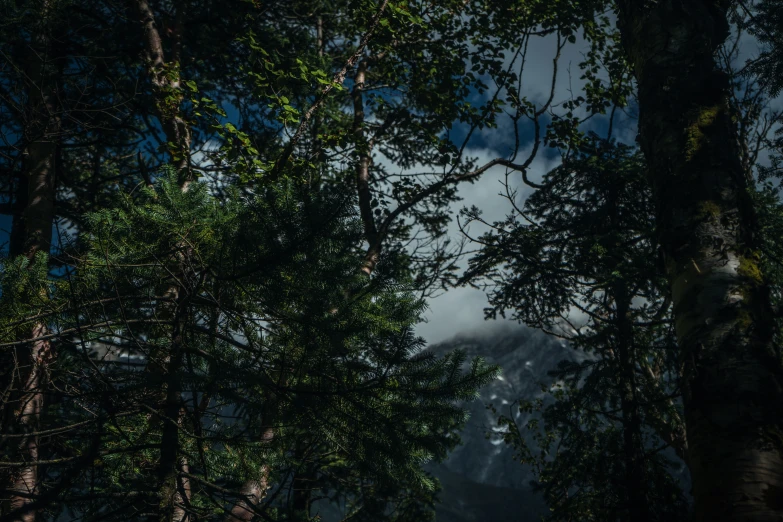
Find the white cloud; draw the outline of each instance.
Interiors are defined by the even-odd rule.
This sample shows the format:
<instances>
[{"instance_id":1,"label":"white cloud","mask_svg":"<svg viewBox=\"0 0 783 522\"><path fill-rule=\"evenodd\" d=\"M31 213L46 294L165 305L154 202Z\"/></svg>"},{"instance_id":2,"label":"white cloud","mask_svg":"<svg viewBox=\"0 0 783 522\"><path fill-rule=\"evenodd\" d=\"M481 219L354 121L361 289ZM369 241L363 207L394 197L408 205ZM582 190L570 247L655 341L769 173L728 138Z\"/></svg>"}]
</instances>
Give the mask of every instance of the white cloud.
<instances>
[{"instance_id":1,"label":"white cloud","mask_svg":"<svg viewBox=\"0 0 783 522\"><path fill-rule=\"evenodd\" d=\"M487 305L487 299L484 292L475 288L465 287L452 289L428 301L429 308L425 314L426 322L418 326L417 333L431 343L439 342L450 338L460 332L479 330L492 327L492 323L486 323L484 319L484 309ZM462 200L456 207L475 205L482 210L484 219L489 222L501 220L512 210L511 203L500 194L505 192L503 184L506 180L506 169L498 166L489 170L474 184L463 183L457 190ZM558 160L548 160L541 153L532 161L529 178L533 181L540 181L545 173L558 165ZM513 171L508 178L510 184L518 190L517 204L523 203L533 190L522 183L521 174ZM477 157L479 166L496 157L487 149L469 149L466 155ZM462 236L455 218L449 226L449 235L456 240ZM468 228L471 235L478 235L485 231L483 227L475 223ZM532 144L519 152L519 157L526 158L532 149ZM466 267L466 260L462 260L461 267Z\"/></svg>"}]
</instances>

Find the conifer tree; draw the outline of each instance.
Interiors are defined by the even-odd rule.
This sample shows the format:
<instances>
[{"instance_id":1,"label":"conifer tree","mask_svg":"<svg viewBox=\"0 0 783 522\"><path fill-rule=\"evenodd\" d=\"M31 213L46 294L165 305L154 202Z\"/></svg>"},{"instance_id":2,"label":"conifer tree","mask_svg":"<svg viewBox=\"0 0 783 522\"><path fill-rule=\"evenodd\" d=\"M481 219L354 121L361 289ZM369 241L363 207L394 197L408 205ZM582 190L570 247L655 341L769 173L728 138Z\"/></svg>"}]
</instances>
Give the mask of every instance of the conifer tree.
<instances>
[{"instance_id":1,"label":"conifer tree","mask_svg":"<svg viewBox=\"0 0 783 522\"><path fill-rule=\"evenodd\" d=\"M360 274L356 246L361 235L344 197L325 195L325 202L311 194L305 207L292 184L285 181L250 203L240 199L217 202L197 183L182 193L174 173L157 187L88 218L89 231L80 237L87 245L83 259L72 259L74 269L52 288L50 323L60 354L54 380L63 388L42 431L54 430L46 439L52 448L45 489L56 488L67 474L68 487L54 503L83 517L134 518L157 512L166 495L155 475L165 444L166 424L176 427L176 461L188 463L177 470L182 514L210 519L240 500L238 486L269 465L271 486L278 480L301 433L320 443L328 458L321 473L344 467L380 485L411 481L407 487L426 488L428 480L419 467L428 457L442 455L455 442L454 431L464 415L454 401L470 397L493 373L476 360L468 374L461 373L464 357L458 354L440 360L418 353L422 344L410 331L422 305L381 271L371 281ZM28 275L24 263L6 267L4 292L9 328L15 328L30 308L21 306L20 294L45 284L46 272L37 271L37 281ZM186 300L177 308L165 305L174 276ZM159 398L161 385L177 389L174 415ZM91 342L111 348L100 359L90 355ZM171 367L173 343L181 347L182 366ZM248 510L263 511L266 507L248 504ZM274 428L274 438L264 436Z\"/></svg>"},{"instance_id":2,"label":"conifer tree","mask_svg":"<svg viewBox=\"0 0 783 522\"><path fill-rule=\"evenodd\" d=\"M778 244L770 233L780 220L774 186L748 194L751 156L736 147L731 84L713 52L725 38L728 2L616 2L627 55L616 54L603 1L544 2L378 1L63 1L8 2L0 26L0 164L5 210L14 215L10 255L2 264L3 393L2 467L9 475L2 514L13 521L50 518L202 520L308 520L320 499L345 508L355 520L424 520L431 515L435 486L419 465L426 456L442 457L454 443L462 412L453 401L470 396L493 372L478 362L465 374L459 353L438 361L422 354L412 329L421 312L420 300L450 278L457 252L443 234L458 183L475 181L492 166L503 166L539 190L515 219L499 223L473 268L498 282L493 307L514 310L526 323L551 329L566 306L581 308L590 324L568 335L591 355L589 363L559 369L565 388L544 411L545 429L561 433L561 453L543 463L518 446L527 459L542 465L538 477L556 517L680 519L684 504L658 448L669 444L692 466L697 519L774 519L782 482L742 460L778 462L779 446L779 357L774 352ZM553 90L534 104L519 69L532 38L552 35L554 64L581 27L591 47L583 70L588 88L547 123L557 106ZM630 148L579 133L580 120L623 107L629 94L628 63L638 80L641 142L647 168ZM746 5L751 31L768 47L749 70L775 94L779 10L773 1ZM470 138L506 117L511 121L517 147L482 165L468 157ZM542 141L566 151L564 165L536 185L528 171ZM676 389L682 370L689 445L686 452ZM533 132L531 156L516 159L524 124ZM668 283L660 282L655 241L661 243ZM727 405L753 414L726 424ZM638 175L643 167L652 173L652 201ZM62 245L50 252L52 224ZM574 483L583 486L578 495L561 496ZM611 74L607 85L597 72L602 64ZM727 504L709 505L714 489ZM668 294L673 302L674 334L669 321ZM681 357L673 361L673 334Z\"/></svg>"},{"instance_id":3,"label":"conifer tree","mask_svg":"<svg viewBox=\"0 0 783 522\"><path fill-rule=\"evenodd\" d=\"M273 114L257 132L247 133L221 119L226 117L221 107L239 85L251 106L266 106L268 96L284 83L304 105L311 103L317 77L330 84L329 75L292 71L293 57L276 53L272 76L276 85L265 85L248 71L243 83L198 58L198 41L224 37L240 48L251 40L246 29L260 20L272 42L295 36L300 42L310 43L298 22L287 24L252 6L234 11L212 2L155 4L155 11L102 2L90 15L77 2L73 25L87 30L75 35L65 33L57 50L115 77L120 106L129 108L119 126L141 137L141 154L116 134L110 110L101 110L102 90L81 92L91 104L73 105L61 97L63 122L77 122L80 109L106 117L56 136L74 152L65 154L66 176L58 179L65 216L75 225L66 251L49 262L60 267L47 276L46 261L29 271L29 262L11 257L4 265L4 299L9 305L4 350L26 349L32 343L51 343L58 355L46 371L51 380L34 393L46 393L45 426L39 426L46 458L36 457L34 494L28 491L25 507L6 506L7 517L47 517L64 508L69 515L91 518L215 516L233 506L250 515L287 516L276 497L263 498L269 485L284 489L286 463L297 461L296 447L311 438L328 458L318 470L316 488L334 494L327 475L341 469L348 474L340 485L343 502L354 497L380 515L387 508L361 491L384 491L391 505L405 506L404 498L420 499L426 511L431 495L419 461L429 454L440 455L455 441L453 432L462 414L452 403L467 396L492 373L478 366L464 379L459 356L439 361L415 353L422 347L410 332L421 306L400 287L406 278L405 259L391 250L372 277L359 276L361 232L345 224L353 204L341 196L339 205L301 216L301 230L267 228L278 219L293 226L288 212L322 198L318 185L296 182L291 189L289 171L279 182L248 182L248 171L238 159L275 158L279 118L291 106L275 97ZM261 244L270 259L288 260L288 269L248 282L260 267L238 276L232 294L230 284L192 279L218 268L204 262L208 250L225 263L238 263L252 251L225 257L230 245ZM173 182L154 166L172 160L181 176L191 170L204 173L193 163L193 152L211 135L224 141L224 148L208 158L221 168L210 200L202 184L178 195ZM249 345L267 351L265 392L243 380L243 394L219 379L240 379L248 370L239 354ZM113 61L92 58L106 49L95 37L118 29L120 46L111 50L123 59ZM230 30L194 31L201 18L231 14ZM19 333L30 317L45 317L49 335ZM268 305L289 282L286 300L278 302L280 316L270 320ZM206 304L192 301L203 290L227 298ZM324 263L312 278L298 264L311 259ZM362 24L380 12L373 7L352 13ZM263 336L242 321L271 321ZM152 91L136 95L139 77L152 79ZM237 182L254 195L245 200L230 186ZM113 196L112 179L133 196ZM343 66L345 57L338 52L326 69ZM224 403L202 412L212 394ZM219 469L217 485L200 474ZM19 471L18 459L5 459L3 467ZM203 345L229 358L211 360ZM256 228L239 235L238 219ZM364 428L392 423L374 436ZM18 33L6 39L11 45L25 45ZM190 332L211 329L206 341ZM158 149L154 145L161 132L170 131ZM313 242L332 238L323 252ZM91 164L79 157L79 151L90 150ZM419 510L419 499L402 511ZM264 294L266 306L249 289ZM126 482L119 471L133 470ZM214 440L217 447L192 442Z\"/></svg>"}]
</instances>

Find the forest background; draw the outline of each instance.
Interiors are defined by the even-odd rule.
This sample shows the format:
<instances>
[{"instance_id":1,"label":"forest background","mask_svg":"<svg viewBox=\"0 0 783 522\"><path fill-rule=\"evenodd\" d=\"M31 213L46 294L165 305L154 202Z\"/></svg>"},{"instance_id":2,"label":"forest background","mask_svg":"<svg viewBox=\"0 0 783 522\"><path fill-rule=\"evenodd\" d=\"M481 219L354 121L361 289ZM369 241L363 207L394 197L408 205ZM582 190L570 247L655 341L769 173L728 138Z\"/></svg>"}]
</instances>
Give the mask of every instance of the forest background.
<instances>
[{"instance_id":1,"label":"forest background","mask_svg":"<svg viewBox=\"0 0 783 522\"><path fill-rule=\"evenodd\" d=\"M424 345L479 318L463 297L472 287L488 298L486 318L508 317L557 337L580 354L553 369L554 384L499 411L494 435L513 448L520 465L532 467L552 520L778 521L783 512L783 373L778 336L781 269L779 179L782 6L770 1L418 1L4 0L0 28L0 165L7 238L1 273L2 520L318 520L318 502L340 506L343 520L432 521L439 485L423 466L456 448L467 402L501 370L457 351L437 355ZM422 325L427 301L445 318ZM687 485L672 471L684 464L690 471Z\"/></svg>"}]
</instances>

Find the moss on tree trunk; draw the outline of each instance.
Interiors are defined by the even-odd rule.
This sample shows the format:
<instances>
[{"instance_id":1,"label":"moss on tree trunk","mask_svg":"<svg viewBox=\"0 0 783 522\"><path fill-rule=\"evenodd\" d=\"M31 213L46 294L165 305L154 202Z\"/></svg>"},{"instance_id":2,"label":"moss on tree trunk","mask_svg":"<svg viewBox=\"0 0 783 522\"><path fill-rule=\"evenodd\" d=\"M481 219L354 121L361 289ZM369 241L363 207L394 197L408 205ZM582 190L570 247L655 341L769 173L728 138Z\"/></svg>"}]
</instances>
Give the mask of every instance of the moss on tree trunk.
<instances>
[{"instance_id":1,"label":"moss on tree trunk","mask_svg":"<svg viewBox=\"0 0 783 522\"><path fill-rule=\"evenodd\" d=\"M638 81L640 111L639 126L641 147L645 153L656 198L658 234L670 283L683 370L682 382L696 521L783 521L783 453L779 434L783 428L783 364L773 344L773 317L768 286L757 263L757 229L728 102L731 87L727 75L719 70L713 54L728 35L727 11L729 2L696 0L645 2L626 0L620 3L620 26L626 52Z\"/></svg>"}]
</instances>

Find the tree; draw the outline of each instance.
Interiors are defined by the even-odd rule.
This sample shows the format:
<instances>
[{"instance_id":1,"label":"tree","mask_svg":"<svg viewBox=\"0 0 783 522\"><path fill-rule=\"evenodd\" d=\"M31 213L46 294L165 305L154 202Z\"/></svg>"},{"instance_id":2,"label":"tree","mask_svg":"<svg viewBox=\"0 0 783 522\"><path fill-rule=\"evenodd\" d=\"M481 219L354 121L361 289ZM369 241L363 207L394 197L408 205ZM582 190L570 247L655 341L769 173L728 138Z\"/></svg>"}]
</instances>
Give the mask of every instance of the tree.
<instances>
[{"instance_id":1,"label":"tree","mask_svg":"<svg viewBox=\"0 0 783 522\"><path fill-rule=\"evenodd\" d=\"M683 367L682 387L689 448L689 464L694 486L695 520L777 520L783 510L783 460L780 433L783 416L780 409L783 380L780 354L774 343L774 314L771 306L769 282L759 264L759 230L746 176L741 164L729 102L731 87L727 73L719 68L714 54L729 34L727 15L731 2L620 2L618 6L624 48L638 84L640 144L647 160L656 205L657 231L673 302L676 333Z\"/></svg>"},{"instance_id":2,"label":"tree","mask_svg":"<svg viewBox=\"0 0 783 522\"><path fill-rule=\"evenodd\" d=\"M761 55L748 60L746 72L760 78L761 86L774 97L778 95L783 87L780 79L783 72L783 43L780 30L783 15L778 5L771 1L763 0L756 2L738 2L741 12L740 23L748 28L749 33L756 37L762 47Z\"/></svg>"},{"instance_id":3,"label":"tree","mask_svg":"<svg viewBox=\"0 0 783 522\"><path fill-rule=\"evenodd\" d=\"M665 295L672 294L697 519L773 519L779 515L781 361L775 345L773 240L763 234L779 217L772 191L749 193L753 152L741 148L746 119L715 52L726 38L729 2L617 2L625 56L617 54L603 1L541 2L391 1L100 1L3 2L0 81L0 167L14 220L10 257L3 262L3 418L3 465L11 477L4 514L28 521L64 510L84 518L155 517L308 519L319 496L354 508L354 518L400 520L427 516L434 494L419 462L425 455L441 456L454 444L461 411L452 404L492 375L478 363L464 375L459 354L438 361L416 354L422 343L410 333L422 307L413 294L429 295L451 277L459 251L442 234L459 183L475 181L492 166L503 166L540 192L519 215L535 215L541 224L501 223L477 269L486 272L504 256L518 263L525 290L508 273L495 305L517 309L529 323L547 327L566 305L581 306L593 322L573 338L596 353L595 369L562 368L571 385L544 417L572 448L544 468L549 498L560 510L600 511L586 495L561 503L562 488L578 482L593 492L616 493L615 513L627 508L637 520L681 514L660 509L672 488L663 461L647 454L652 441L680 446L673 362L659 351L670 344ZM586 139L578 128L590 118L626 105L628 64L639 82L640 140L647 160L668 290L655 277L647 200L633 201L627 189L642 194L639 157L609 140ZM581 26L591 47L583 67L587 88L554 115L557 59ZM521 69L532 37L553 36L553 89L535 103L526 96ZM774 93L778 13L771 2L758 2L749 28L769 47L750 72L762 74L762 86ZM505 116L516 141L513 150L481 165L465 153L475 131L493 127ZM537 185L527 174L542 142L564 151L565 164ZM576 456L613 461L615 473L552 477ZM608 225L612 233L591 229L588 244L559 234L582 223L571 218ZM598 447L582 445L585 425L607 434ZM517 161L521 134L530 132L532 153ZM560 222L547 211L551 205L567 213ZM598 77L601 64L610 72L608 85ZM568 416L581 407L583 425ZM607 187L605 178L628 174ZM134 470L127 483L118 472Z\"/></svg>"},{"instance_id":4,"label":"tree","mask_svg":"<svg viewBox=\"0 0 783 522\"><path fill-rule=\"evenodd\" d=\"M553 401L522 399L499 418L503 439L514 446L522 463L532 465L554 520L686 520L688 506L668 459L661 451L671 446L682 459L688 458L677 392L678 372L665 286L657 273L652 204L640 154L630 147L592 135L581 138L559 167L545 175L540 188L504 221L490 224L490 231L476 240L483 248L471 261L467 279L488 289L490 316L510 310L513 318L567 339L574 349L586 352L584 362L564 362L551 373L559 383L548 391ZM525 414L539 413L525 425L518 425L516 409ZM539 447L533 447L526 441L532 433ZM574 319L572 313L585 315L584 320ZM482 219L473 212L471 219Z\"/></svg>"},{"instance_id":5,"label":"tree","mask_svg":"<svg viewBox=\"0 0 783 522\"><path fill-rule=\"evenodd\" d=\"M307 499L290 513L265 488L277 483L276 494L302 478L287 479L284 470L303 466L299 448L316 447L325 457L314 469L315 489L333 493L331 473L341 478L341 498L357 498L367 516L384 515L385 502L367 497L380 491L399 506L412 499L398 516L426 510L432 498L418 464L429 454L442 455L456 440L453 433L462 413L452 402L465 397L493 372L479 364L463 379L459 354L441 361L415 354L422 346L409 332L421 306L403 291L410 273L399 247L372 261L379 266L362 277L354 261L367 234L343 223L351 218L351 203L344 196L342 177L311 176L317 169L287 156L282 133L300 115L283 93L317 111L329 90L340 91L342 77L363 48L352 49L352 35L370 38L378 27L412 20L409 11L372 5L351 11L350 32L333 31L332 39L343 42L332 61L323 60L323 40L314 54L330 73L291 68L292 56L278 55L260 64L269 75L221 76L227 70L198 60L199 42L228 37L238 48L264 55L248 28L260 21L270 41L301 33L301 18L285 24L274 17L281 4L267 11L245 4L235 12L211 2L174 3L117 5L107 1L94 10L74 6L81 33L62 35L59 48L65 63L103 70L128 110L117 125L102 126L113 114L100 104L114 93L96 88L80 91L89 104L61 97L61 119L72 124L55 137L74 152L63 154L67 174L57 179L62 213L40 220L49 231L55 219L70 218L65 251L35 264L16 258L4 262L5 350L25 350L38 345L50 346L57 356L45 366L46 381L35 382L28 392L47 399L37 407L48 414L29 431L44 441L45 456L4 460L5 469L35 472L19 502L7 507L6 516L30 519L63 509L83 518L147 516L176 521L188 516L212 516L232 505L233 516L307 517ZM271 116L254 129L228 123L222 105L236 92L250 100L240 111L271 105ZM441 191L462 178L445 176L419 195L406 195L386 226L394 224L416 205L442 207ZM211 193L194 179L210 170L192 158L209 135L221 138L223 147L208 157L217 168ZM230 31L201 33L192 29L214 14L232 13ZM106 50L99 35L118 28L117 61L95 58ZM46 332L24 333L31 317L44 317ZM295 265L304 259L321 260L312 278ZM78 85L78 74L57 76L64 93ZM131 144L112 132L124 126L141 140ZM245 243L270 248L269 259L241 248ZM217 276L221 262L232 270L245 263L246 273ZM171 162L178 175L176 181L154 163ZM409 225L381 239L409 237ZM411 150L415 136L397 142L398 150ZM85 125L76 116L92 113L102 116ZM22 29L6 41L25 46ZM493 113L475 115L470 124L479 125ZM119 470L134 470L128 482L121 481ZM256 375L248 369L260 363L264 369ZM426 116L427 100L415 106ZM255 360L237 354L258 351ZM254 234L237 226L255 224ZM148 88L136 97L136 85ZM305 49L312 40L299 37ZM79 156L89 150L90 163ZM300 129L313 121L303 117ZM92 341L102 349L92 354Z\"/></svg>"},{"instance_id":6,"label":"tree","mask_svg":"<svg viewBox=\"0 0 783 522\"><path fill-rule=\"evenodd\" d=\"M205 185L194 183L183 193L174 173L160 187L90 217L82 239L88 246L83 258L72 260L74 268L50 292L49 324L59 352L58 364L49 368L60 391L41 430L48 444L51 462L39 485L46 492L59 491L55 504L83 518L143 517L145 512L170 520L221 515L225 504L242 498L236 485L258 477L259 469L270 467L269 484L281 483L294 447L302 441L317 442L327 461L319 473L343 469L389 488L402 483L421 488L429 483L418 466L428 456L441 455L456 442L453 431L464 415L453 401L470 397L494 372L475 361L468 375L460 372L465 358L458 354L439 360L417 353L422 344L410 331L421 304L381 272L371 281L361 274L355 246L361 234L343 196L322 202L312 193L307 207L300 207L295 186L283 183L247 206L232 200L219 204L208 196ZM48 285L45 270L29 277L25 262L6 265L3 298L7 304L6 325L12 330L35 309L19 296ZM166 452L172 452L178 496L167 489ZM88 367L92 343L112 348ZM243 510L252 513L274 507L273 498L266 508L249 502ZM166 293L177 277L178 297ZM35 508L50 507L44 493ZM178 345L181 363L173 366ZM170 426L175 438L165 438Z\"/></svg>"},{"instance_id":7,"label":"tree","mask_svg":"<svg viewBox=\"0 0 783 522\"><path fill-rule=\"evenodd\" d=\"M54 41L62 26L57 25L57 8L44 2L27 13L23 20L30 32L25 49L14 49L25 56L25 66L21 69L23 100L22 105L26 118L22 127L24 154L16 195L20 202L17 206L16 229L11 242L13 255L24 257L33 272L39 273L46 262L52 241L52 224L55 200L55 172L60 141L60 109L57 97L57 71L64 66L56 51ZM10 485L11 496L9 501L11 508L23 510L31 502L30 497L38 493L39 479L37 466L29 463L40 459L40 445L36 433L40 428L44 405L43 389L46 385L49 361L53 355L52 348L48 340L43 339L14 348L11 358L5 356L3 426L14 430L16 435L14 457L27 463L5 478ZM28 324L22 338L45 338L48 332L47 325L39 320ZM40 304L46 294L27 294L24 298L29 304ZM33 521L34 512L30 512L20 520ZM30 15L38 16L34 21Z\"/></svg>"}]
</instances>

